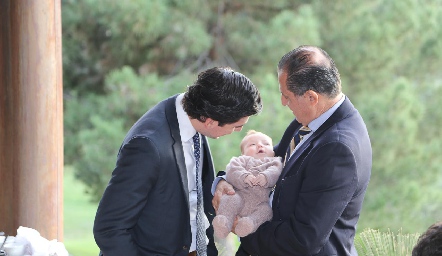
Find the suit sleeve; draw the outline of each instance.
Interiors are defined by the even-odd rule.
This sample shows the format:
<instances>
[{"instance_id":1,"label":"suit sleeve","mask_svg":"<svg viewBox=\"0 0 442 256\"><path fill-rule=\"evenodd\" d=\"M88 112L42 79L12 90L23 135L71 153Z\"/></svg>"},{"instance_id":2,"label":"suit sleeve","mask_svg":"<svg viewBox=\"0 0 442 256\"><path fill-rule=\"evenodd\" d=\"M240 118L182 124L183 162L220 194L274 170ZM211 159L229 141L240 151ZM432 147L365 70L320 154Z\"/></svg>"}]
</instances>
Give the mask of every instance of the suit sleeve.
<instances>
[{"instance_id":1,"label":"suit sleeve","mask_svg":"<svg viewBox=\"0 0 442 256\"><path fill-rule=\"evenodd\" d=\"M275 211L283 210L289 213L289 217L284 219L275 219L260 226L256 232L241 239L243 249L253 255L312 255L317 254L328 240L332 230L355 192L357 184L356 163L354 155L349 147L339 142L331 142L312 151L299 170L288 170L303 176L300 187L291 183L295 176L286 176L282 181L278 192L273 199L273 207L282 208ZM299 196L297 201L292 200L288 197L299 191Z\"/></svg>"},{"instance_id":2,"label":"suit sleeve","mask_svg":"<svg viewBox=\"0 0 442 256\"><path fill-rule=\"evenodd\" d=\"M96 243L105 256L119 255L138 255L137 247L132 239L131 230L136 224L138 217L146 203L149 193L154 185L159 173L152 171L158 169L159 161L159 154L154 145L147 138L134 138L127 143L121 148L114 171L107 187L100 202L95 218L93 230Z\"/></svg>"}]
</instances>

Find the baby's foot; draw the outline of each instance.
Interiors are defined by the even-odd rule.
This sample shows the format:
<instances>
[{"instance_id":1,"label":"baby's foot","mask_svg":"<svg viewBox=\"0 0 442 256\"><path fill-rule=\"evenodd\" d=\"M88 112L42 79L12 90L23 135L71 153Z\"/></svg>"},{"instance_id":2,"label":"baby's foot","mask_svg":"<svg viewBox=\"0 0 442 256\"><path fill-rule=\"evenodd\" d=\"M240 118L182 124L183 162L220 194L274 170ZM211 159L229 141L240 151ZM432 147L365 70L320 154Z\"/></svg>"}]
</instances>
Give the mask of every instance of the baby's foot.
<instances>
[{"instance_id":1,"label":"baby's foot","mask_svg":"<svg viewBox=\"0 0 442 256\"><path fill-rule=\"evenodd\" d=\"M214 230L214 235L218 238L226 238L227 236L230 232L231 231L232 223L229 223L229 221L226 216L222 215L219 215L214 218L212 223Z\"/></svg>"},{"instance_id":2,"label":"baby's foot","mask_svg":"<svg viewBox=\"0 0 442 256\"><path fill-rule=\"evenodd\" d=\"M243 217L238 220L238 223L235 229L235 233L240 237L242 237L246 236L255 231L255 227L254 223L252 219L248 217Z\"/></svg>"}]
</instances>

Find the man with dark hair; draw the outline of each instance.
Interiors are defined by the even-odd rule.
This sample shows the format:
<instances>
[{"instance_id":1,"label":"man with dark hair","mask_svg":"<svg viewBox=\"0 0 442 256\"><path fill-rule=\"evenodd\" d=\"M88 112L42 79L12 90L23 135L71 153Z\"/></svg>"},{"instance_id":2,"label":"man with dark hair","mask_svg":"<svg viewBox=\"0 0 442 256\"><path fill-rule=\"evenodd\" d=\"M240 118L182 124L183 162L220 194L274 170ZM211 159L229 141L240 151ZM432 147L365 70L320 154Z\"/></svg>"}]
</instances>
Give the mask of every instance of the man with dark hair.
<instances>
[{"instance_id":1,"label":"man with dark hair","mask_svg":"<svg viewBox=\"0 0 442 256\"><path fill-rule=\"evenodd\" d=\"M412 256L442 256L442 221L440 221L435 223L428 228L425 233L420 236L417 243L413 249Z\"/></svg>"},{"instance_id":2,"label":"man with dark hair","mask_svg":"<svg viewBox=\"0 0 442 256\"><path fill-rule=\"evenodd\" d=\"M300 46L283 56L278 65L278 78L282 104L291 110L296 118L288 126L280 141L275 147L275 155L284 158L285 164L271 196L273 219L261 225L256 232L242 238L237 255L340 255L358 255L354 246L354 237L364 197L371 173L372 161L372 151L369 136L363 119L347 97L342 93L340 76L334 62L324 50L313 46ZM217 185L213 202L215 210L218 206L220 195L234 193L232 187L223 179Z\"/></svg>"},{"instance_id":3,"label":"man with dark hair","mask_svg":"<svg viewBox=\"0 0 442 256\"><path fill-rule=\"evenodd\" d=\"M215 214L211 203L212 197L210 190L215 174L210 149L205 137L216 138L241 130L251 116L260 113L262 106L259 91L247 77L229 68L211 68L199 74L194 84L188 87L187 92L173 96L159 103L143 115L128 132L119 150L115 169L98 207L93 228L95 240L103 256L120 255L195 255L198 249L198 255L217 255L211 223Z\"/></svg>"}]
</instances>

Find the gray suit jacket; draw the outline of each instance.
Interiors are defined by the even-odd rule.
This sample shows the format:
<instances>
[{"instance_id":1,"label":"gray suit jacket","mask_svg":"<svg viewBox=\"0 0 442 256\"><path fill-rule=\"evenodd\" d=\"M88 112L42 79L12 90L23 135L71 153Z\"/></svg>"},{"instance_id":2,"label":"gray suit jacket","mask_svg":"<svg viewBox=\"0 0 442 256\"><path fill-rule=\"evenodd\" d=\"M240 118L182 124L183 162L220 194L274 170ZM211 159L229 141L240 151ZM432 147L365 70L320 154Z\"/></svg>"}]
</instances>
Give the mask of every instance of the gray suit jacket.
<instances>
[{"instance_id":1,"label":"gray suit jacket","mask_svg":"<svg viewBox=\"0 0 442 256\"><path fill-rule=\"evenodd\" d=\"M176 95L159 103L143 115L128 132L119 151L115 169L98 207L94 224L94 236L97 244L104 255L188 255L191 239L187 175L175 105ZM206 138L202 136L204 149L203 164L203 180L204 206L206 215L211 223L215 214L211 203L212 197L210 190L214 177L214 168L210 151ZM213 229L211 225L207 232L210 242L208 246L208 255L218 255L213 238Z\"/></svg>"}]
</instances>

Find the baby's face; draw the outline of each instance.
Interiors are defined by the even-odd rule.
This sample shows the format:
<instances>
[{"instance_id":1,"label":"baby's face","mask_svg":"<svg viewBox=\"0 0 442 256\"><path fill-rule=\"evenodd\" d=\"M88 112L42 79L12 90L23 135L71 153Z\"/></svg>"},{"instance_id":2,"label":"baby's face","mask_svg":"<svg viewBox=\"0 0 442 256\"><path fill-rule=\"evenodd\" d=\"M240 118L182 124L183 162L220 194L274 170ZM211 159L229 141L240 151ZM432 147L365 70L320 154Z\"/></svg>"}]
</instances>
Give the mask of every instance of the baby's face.
<instances>
[{"instance_id":1,"label":"baby's face","mask_svg":"<svg viewBox=\"0 0 442 256\"><path fill-rule=\"evenodd\" d=\"M261 159L265 157L273 157L274 155L272 141L269 137L265 135L260 133L255 133L257 134L252 134L247 136L244 141L243 148L243 155L250 156Z\"/></svg>"}]
</instances>

